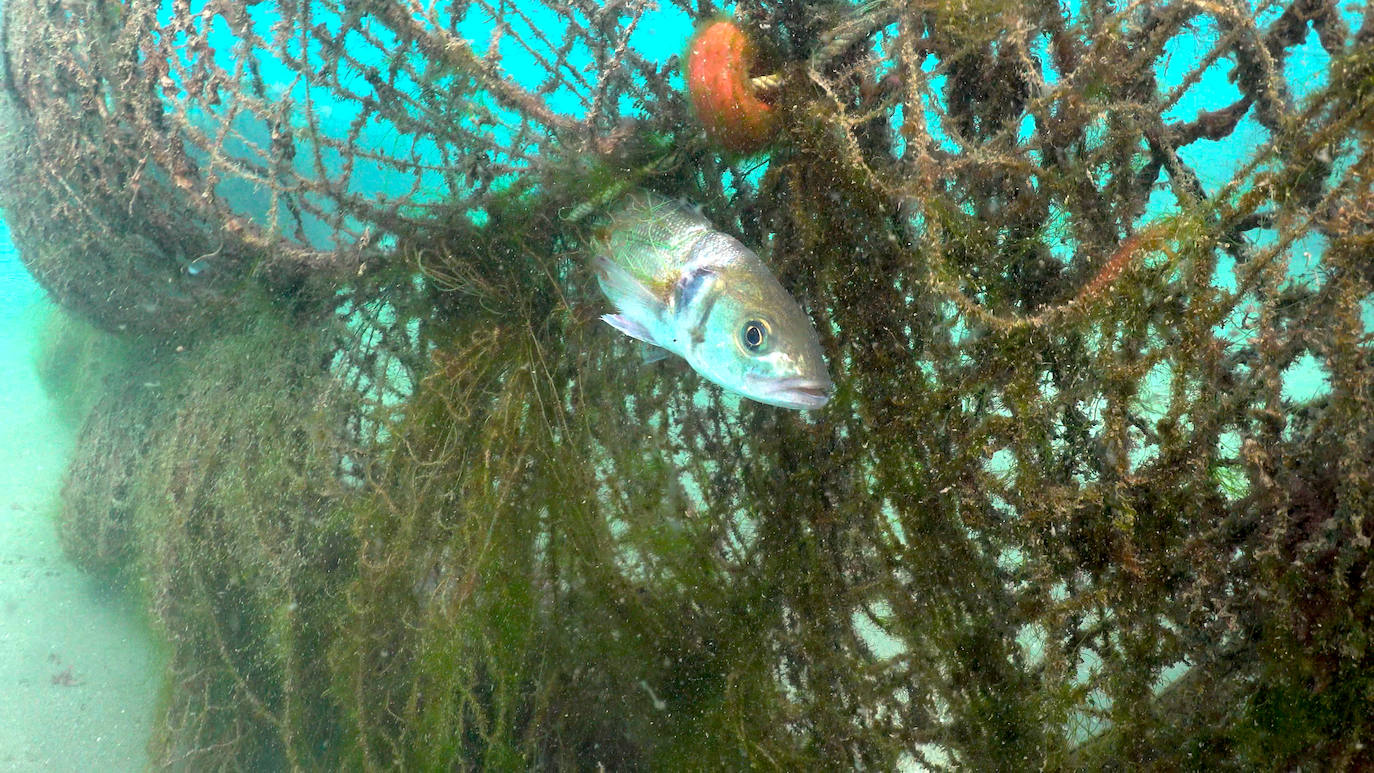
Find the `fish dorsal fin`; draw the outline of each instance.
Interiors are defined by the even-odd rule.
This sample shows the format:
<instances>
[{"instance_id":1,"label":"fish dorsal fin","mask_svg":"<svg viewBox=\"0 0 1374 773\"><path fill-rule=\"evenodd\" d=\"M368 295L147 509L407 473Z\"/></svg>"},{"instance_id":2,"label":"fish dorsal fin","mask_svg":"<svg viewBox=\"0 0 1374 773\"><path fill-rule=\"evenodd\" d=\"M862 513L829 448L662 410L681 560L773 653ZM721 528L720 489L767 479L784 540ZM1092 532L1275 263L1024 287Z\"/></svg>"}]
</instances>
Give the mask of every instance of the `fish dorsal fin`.
<instances>
[{"instance_id":1,"label":"fish dorsal fin","mask_svg":"<svg viewBox=\"0 0 1374 773\"><path fill-rule=\"evenodd\" d=\"M688 220L695 220L701 225L714 231L714 227L705 215L703 207L699 204L693 203L683 198L677 198L676 203L681 210L684 218Z\"/></svg>"}]
</instances>

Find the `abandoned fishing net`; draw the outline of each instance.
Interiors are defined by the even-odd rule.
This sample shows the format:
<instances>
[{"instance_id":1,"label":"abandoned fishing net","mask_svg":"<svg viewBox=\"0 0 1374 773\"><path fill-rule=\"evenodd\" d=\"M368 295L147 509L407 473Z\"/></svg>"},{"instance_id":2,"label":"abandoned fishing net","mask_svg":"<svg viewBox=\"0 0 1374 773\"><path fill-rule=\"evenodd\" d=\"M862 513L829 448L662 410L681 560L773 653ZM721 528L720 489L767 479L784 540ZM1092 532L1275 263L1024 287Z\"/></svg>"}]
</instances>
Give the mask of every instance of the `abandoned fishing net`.
<instances>
[{"instance_id":1,"label":"abandoned fishing net","mask_svg":"<svg viewBox=\"0 0 1374 773\"><path fill-rule=\"evenodd\" d=\"M729 88L689 99L679 51L716 8L689 2L286 2L10 0L4 7L2 202L25 264L63 307L126 342L85 422L69 476L60 529L73 557L137 585L171 647L152 760L169 768L1023 768L1372 766L1374 518L1374 9L1337 2L740 2L702 81ZM600 215L638 187L694 201L713 224L753 247L814 320L837 388L824 409L802 413L751 403L708 384L676 358L652 364L597 318L607 309L587 262ZM105 347L66 341L52 351L97 354Z\"/></svg>"}]
</instances>

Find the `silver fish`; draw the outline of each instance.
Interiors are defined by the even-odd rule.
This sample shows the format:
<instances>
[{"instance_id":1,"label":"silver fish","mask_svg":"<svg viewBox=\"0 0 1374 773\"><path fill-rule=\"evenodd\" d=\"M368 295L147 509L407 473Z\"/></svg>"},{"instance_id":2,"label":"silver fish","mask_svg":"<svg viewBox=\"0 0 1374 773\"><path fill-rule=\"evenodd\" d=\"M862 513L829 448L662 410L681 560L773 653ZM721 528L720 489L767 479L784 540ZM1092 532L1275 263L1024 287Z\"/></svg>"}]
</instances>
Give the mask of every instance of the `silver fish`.
<instances>
[{"instance_id":1,"label":"silver fish","mask_svg":"<svg viewBox=\"0 0 1374 773\"><path fill-rule=\"evenodd\" d=\"M814 409L825 405L833 388L813 323L755 254L736 239L715 229L699 212L681 202L648 191L634 191L598 234L593 259L600 287L618 312L601 318L622 333L682 357L701 375L726 389L763 403L793 409Z\"/></svg>"}]
</instances>

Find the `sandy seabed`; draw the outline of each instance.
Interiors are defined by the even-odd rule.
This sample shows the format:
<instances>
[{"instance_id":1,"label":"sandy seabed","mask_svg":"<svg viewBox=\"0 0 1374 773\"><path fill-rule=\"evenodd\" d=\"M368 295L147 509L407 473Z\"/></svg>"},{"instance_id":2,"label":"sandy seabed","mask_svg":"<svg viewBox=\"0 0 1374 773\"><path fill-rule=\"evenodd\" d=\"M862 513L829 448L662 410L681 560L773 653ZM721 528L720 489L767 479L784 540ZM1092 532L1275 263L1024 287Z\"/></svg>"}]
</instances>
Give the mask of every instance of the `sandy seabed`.
<instances>
[{"instance_id":1,"label":"sandy seabed","mask_svg":"<svg viewBox=\"0 0 1374 773\"><path fill-rule=\"evenodd\" d=\"M0 372L5 380L0 392L0 771L136 771L148 767L146 748L160 679L161 654L134 598L82 572L62 554L52 518L76 430L59 419L37 378L33 358L34 338L49 305L17 259L0 224Z\"/></svg>"}]
</instances>

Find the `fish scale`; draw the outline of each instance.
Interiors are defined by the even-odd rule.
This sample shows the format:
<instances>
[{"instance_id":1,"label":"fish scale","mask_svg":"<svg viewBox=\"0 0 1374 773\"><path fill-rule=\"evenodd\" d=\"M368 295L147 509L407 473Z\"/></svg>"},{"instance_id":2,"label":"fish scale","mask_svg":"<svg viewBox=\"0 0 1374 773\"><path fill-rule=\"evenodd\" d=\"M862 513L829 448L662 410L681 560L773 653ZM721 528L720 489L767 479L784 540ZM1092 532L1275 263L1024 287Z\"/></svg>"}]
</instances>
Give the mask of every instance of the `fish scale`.
<instances>
[{"instance_id":1,"label":"fish scale","mask_svg":"<svg viewBox=\"0 0 1374 773\"><path fill-rule=\"evenodd\" d=\"M688 250L704 235L714 231L713 225L699 213L679 201L641 191L630 194L630 200L612 219L605 230L605 250L608 257L648 286L662 287L670 282L682 267L672 258Z\"/></svg>"}]
</instances>

